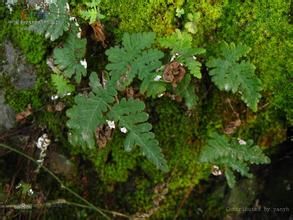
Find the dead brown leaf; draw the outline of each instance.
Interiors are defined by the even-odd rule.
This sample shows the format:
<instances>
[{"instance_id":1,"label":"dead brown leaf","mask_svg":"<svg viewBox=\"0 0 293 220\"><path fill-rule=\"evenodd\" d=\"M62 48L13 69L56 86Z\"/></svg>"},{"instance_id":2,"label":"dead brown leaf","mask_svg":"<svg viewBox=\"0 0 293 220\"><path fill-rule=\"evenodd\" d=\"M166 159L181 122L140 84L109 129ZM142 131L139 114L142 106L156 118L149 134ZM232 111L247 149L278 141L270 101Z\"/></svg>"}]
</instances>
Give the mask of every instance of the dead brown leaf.
<instances>
[{"instance_id":1,"label":"dead brown leaf","mask_svg":"<svg viewBox=\"0 0 293 220\"><path fill-rule=\"evenodd\" d=\"M177 87L177 83L178 83L184 78L186 71L184 67L178 62L176 61L174 61L166 65L164 70L163 77L164 81L165 81L172 84L173 87Z\"/></svg>"},{"instance_id":2,"label":"dead brown leaf","mask_svg":"<svg viewBox=\"0 0 293 220\"><path fill-rule=\"evenodd\" d=\"M23 111L17 114L16 115L16 121L19 122L23 121L29 116L33 113L32 110L32 108L30 104L29 104L27 108Z\"/></svg>"},{"instance_id":3,"label":"dead brown leaf","mask_svg":"<svg viewBox=\"0 0 293 220\"><path fill-rule=\"evenodd\" d=\"M101 42L103 47L105 48L106 46L105 42L106 38L105 35L104 28L103 24L98 21L97 21L93 23L92 22L91 26L94 32L94 33L93 37L95 41L100 42Z\"/></svg>"}]
</instances>

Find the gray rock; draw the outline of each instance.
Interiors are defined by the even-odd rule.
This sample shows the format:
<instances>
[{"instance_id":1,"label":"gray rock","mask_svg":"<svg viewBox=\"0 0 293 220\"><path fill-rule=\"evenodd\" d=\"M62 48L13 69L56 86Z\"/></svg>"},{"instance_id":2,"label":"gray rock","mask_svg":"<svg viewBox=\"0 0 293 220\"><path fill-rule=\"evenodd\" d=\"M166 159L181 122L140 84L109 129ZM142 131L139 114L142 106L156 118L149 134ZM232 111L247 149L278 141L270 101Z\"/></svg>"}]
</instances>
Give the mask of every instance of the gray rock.
<instances>
[{"instance_id":1,"label":"gray rock","mask_svg":"<svg viewBox=\"0 0 293 220\"><path fill-rule=\"evenodd\" d=\"M23 55L21 55L20 51L14 47L10 41L5 41L4 44L4 55L2 59L0 70L0 76L2 75L6 75L10 77L13 84L17 89L25 89L32 88L35 82L36 78L35 70L34 70L33 66L27 63L26 63L25 59Z\"/></svg>"},{"instance_id":2,"label":"gray rock","mask_svg":"<svg viewBox=\"0 0 293 220\"><path fill-rule=\"evenodd\" d=\"M7 105L6 106L5 101L4 94L0 92L0 132L13 128L15 123L15 114L13 110Z\"/></svg>"}]
</instances>

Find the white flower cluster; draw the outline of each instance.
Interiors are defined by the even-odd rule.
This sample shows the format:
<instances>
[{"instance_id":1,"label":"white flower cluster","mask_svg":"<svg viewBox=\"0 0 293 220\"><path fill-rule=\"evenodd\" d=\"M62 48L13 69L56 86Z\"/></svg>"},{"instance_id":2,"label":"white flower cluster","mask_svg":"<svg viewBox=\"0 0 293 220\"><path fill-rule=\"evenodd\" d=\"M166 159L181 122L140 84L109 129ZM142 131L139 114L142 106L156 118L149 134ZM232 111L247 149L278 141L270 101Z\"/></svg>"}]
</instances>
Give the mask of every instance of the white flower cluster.
<instances>
[{"instance_id":1,"label":"white flower cluster","mask_svg":"<svg viewBox=\"0 0 293 220\"><path fill-rule=\"evenodd\" d=\"M247 144L246 141L242 140L243 139L238 138L238 141L240 145L246 145Z\"/></svg>"},{"instance_id":2,"label":"white flower cluster","mask_svg":"<svg viewBox=\"0 0 293 220\"><path fill-rule=\"evenodd\" d=\"M222 171L220 169L217 165L213 165L212 167L212 171L211 171L214 176L218 176L222 175Z\"/></svg>"},{"instance_id":3,"label":"white flower cluster","mask_svg":"<svg viewBox=\"0 0 293 220\"><path fill-rule=\"evenodd\" d=\"M46 158L46 153L47 149L51 142L51 141L46 133L45 133L40 137L39 137L36 144L37 148L39 148L41 151L39 157L38 161L37 159L38 166L36 170L37 174L38 173L43 164L44 160L45 156Z\"/></svg>"},{"instance_id":4,"label":"white flower cluster","mask_svg":"<svg viewBox=\"0 0 293 220\"><path fill-rule=\"evenodd\" d=\"M86 69L87 69L87 62L85 58L84 60L80 60L80 64Z\"/></svg>"}]
</instances>

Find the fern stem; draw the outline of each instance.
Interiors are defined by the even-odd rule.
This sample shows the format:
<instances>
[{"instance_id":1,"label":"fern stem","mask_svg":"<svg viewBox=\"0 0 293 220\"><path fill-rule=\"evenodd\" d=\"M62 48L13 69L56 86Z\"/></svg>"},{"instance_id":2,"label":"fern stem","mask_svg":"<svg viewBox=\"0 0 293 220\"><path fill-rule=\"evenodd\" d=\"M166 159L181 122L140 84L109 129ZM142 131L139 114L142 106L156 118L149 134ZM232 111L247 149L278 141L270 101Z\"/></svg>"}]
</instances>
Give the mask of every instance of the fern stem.
<instances>
[{"instance_id":1,"label":"fern stem","mask_svg":"<svg viewBox=\"0 0 293 220\"><path fill-rule=\"evenodd\" d=\"M71 194L75 197L82 201L83 203L87 204L88 207L96 211L106 218L107 219L111 219L104 213L109 213L115 216L121 216L119 217L129 218L128 216L114 211L105 210L97 207L82 197L71 189L64 185L60 178L56 176L53 172L46 167L44 166L40 167L42 168L60 184L61 188L62 188ZM18 154L35 163L38 164L36 160L30 156L16 149L5 144L0 143L0 147L10 150Z\"/></svg>"}]
</instances>

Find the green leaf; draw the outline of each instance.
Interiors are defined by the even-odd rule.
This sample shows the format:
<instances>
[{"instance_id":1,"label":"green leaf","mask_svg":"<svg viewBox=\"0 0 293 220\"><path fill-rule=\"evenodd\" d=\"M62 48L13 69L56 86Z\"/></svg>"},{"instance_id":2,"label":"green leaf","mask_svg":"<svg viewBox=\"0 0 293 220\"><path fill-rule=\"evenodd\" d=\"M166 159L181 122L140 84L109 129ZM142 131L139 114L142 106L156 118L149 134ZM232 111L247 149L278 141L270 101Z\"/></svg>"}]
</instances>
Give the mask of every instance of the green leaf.
<instances>
[{"instance_id":1,"label":"green leaf","mask_svg":"<svg viewBox=\"0 0 293 220\"><path fill-rule=\"evenodd\" d=\"M139 146L142 152L155 166L163 171L167 172L168 168L167 163L160 149L158 141L155 139L155 135L151 131L152 127L150 123L147 123L148 118L148 114L143 111L145 107L144 103L140 101L131 99L130 100L122 99L120 102L114 105L108 114L108 118L118 121L119 126L127 129L127 135L125 140L124 145L126 151L131 151L135 146Z\"/></svg>"},{"instance_id":2,"label":"green leaf","mask_svg":"<svg viewBox=\"0 0 293 220\"><path fill-rule=\"evenodd\" d=\"M195 107L198 101L198 98L195 92L195 88L193 84L191 82L191 77L190 75L186 75L182 81L179 84L176 89L176 94L184 98L186 106L189 108L187 109L191 109Z\"/></svg>"},{"instance_id":3,"label":"green leaf","mask_svg":"<svg viewBox=\"0 0 293 220\"><path fill-rule=\"evenodd\" d=\"M70 84L69 80L68 80L63 76L59 74L52 74L51 77L52 82L55 87L57 91L57 95L60 97L62 97L69 93L72 93L75 89L73 85L71 84Z\"/></svg>"},{"instance_id":4,"label":"green leaf","mask_svg":"<svg viewBox=\"0 0 293 220\"><path fill-rule=\"evenodd\" d=\"M69 30L70 23L69 16L69 6L66 0L59 0L55 2L57 3L53 3L49 5L49 11L46 17L46 19L35 22L29 28L29 30L33 31L40 34L45 34L45 38L50 38L51 42L57 39L61 36L62 36L64 32Z\"/></svg>"},{"instance_id":5,"label":"green leaf","mask_svg":"<svg viewBox=\"0 0 293 220\"><path fill-rule=\"evenodd\" d=\"M159 41L160 45L163 47L171 49L171 53L175 60L185 65L193 76L200 79L201 77L201 62L197 61L195 56L198 55L205 53L205 49L201 48L196 48L192 47L192 37L189 33L185 32L181 32L181 31L177 29L172 35L162 38Z\"/></svg>"},{"instance_id":6,"label":"green leaf","mask_svg":"<svg viewBox=\"0 0 293 220\"><path fill-rule=\"evenodd\" d=\"M85 60L81 60L84 58L86 50L86 40L84 39L79 39L76 35L76 34L71 32L68 36L63 46L63 48L58 48L54 49L54 61L57 66L63 71L64 71L64 75L69 78L70 78L74 75L76 81L79 82L81 81L81 77L86 75L87 72L85 66L82 65L82 62L86 62Z\"/></svg>"},{"instance_id":7,"label":"green leaf","mask_svg":"<svg viewBox=\"0 0 293 220\"><path fill-rule=\"evenodd\" d=\"M103 88L101 84L99 83L99 79L96 73L92 73L90 77L90 85L93 91L87 96L81 95L75 96L75 105L70 109L66 112L69 119L67 123L71 133L69 139L72 144L86 148L94 148L95 144L95 139L94 137L97 126L98 127L106 122L104 115L109 109L110 106L115 100L114 96L117 94L116 90L111 86Z\"/></svg>"},{"instance_id":8,"label":"green leaf","mask_svg":"<svg viewBox=\"0 0 293 220\"><path fill-rule=\"evenodd\" d=\"M235 176L232 170L228 168L225 170L225 176L228 184L230 188L233 188L235 186L236 182Z\"/></svg>"},{"instance_id":9,"label":"green leaf","mask_svg":"<svg viewBox=\"0 0 293 220\"><path fill-rule=\"evenodd\" d=\"M100 13L100 5L101 1L99 1L95 0L95 1L85 3L87 7L87 9L86 10L82 10L80 11L80 15L83 19L88 20L90 24L91 24L97 21L102 19L106 17L104 15Z\"/></svg>"},{"instance_id":10,"label":"green leaf","mask_svg":"<svg viewBox=\"0 0 293 220\"><path fill-rule=\"evenodd\" d=\"M230 91L233 93L237 92L241 94L241 98L247 105L250 108L254 111L257 111L257 104L261 96L260 92L261 90L261 82L254 73L255 69L254 65L249 62L244 60L240 61L240 58L247 54L249 52L249 48L246 46L241 44L236 46L234 43L228 44L225 42L221 48L221 53L219 58L210 58L206 65L210 68L209 74L212 78L212 80L215 84L220 90Z\"/></svg>"},{"instance_id":11,"label":"green leaf","mask_svg":"<svg viewBox=\"0 0 293 220\"><path fill-rule=\"evenodd\" d=\"M162 64L160 60L164 55L162 52L156 49L151 49L152 44L154 43L155 37L155 33L139 33L131 34L125 33L122 40L122 47L115 47L111 48L106 51L106 55L108 56L109 63L106 67L107 70L110 71L111 81L115 82L117 90L124 90L127 86L131 84L136 77L143 82L142 83L140 90L141 93L145 93L149 96L155 96L163 91L163 83L159 84L153 80L157 76L155 70L159 68ZM150 88L153 92L148 92Z\"/></svg>"},{"instance_id":12,"label":"green leaf","mask_svg":"<svg viewBox=\"0 0 293 220\"><path fill-rule=\"evenodd\" d=\"M235 182L235 178L232 170L239 172L243 176L251 177L252 176L249 172L249 164L265 164L270 163L270 159L264 155L262 151L258 146L254 145L252 140L244 141L242 140L240 141L235 138L233 138L229 141L226 136L216 133L212 133L209 137L207 143L203 148L200 155L199 160L201 162L215 164L225 167L226 176L229 186L233 186Z\"/></svg>"}]
</instances>

